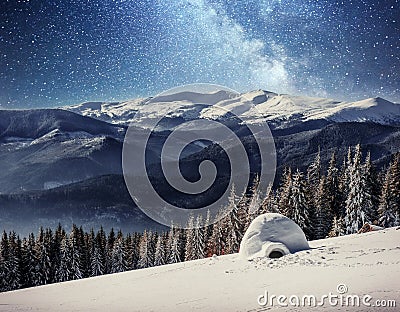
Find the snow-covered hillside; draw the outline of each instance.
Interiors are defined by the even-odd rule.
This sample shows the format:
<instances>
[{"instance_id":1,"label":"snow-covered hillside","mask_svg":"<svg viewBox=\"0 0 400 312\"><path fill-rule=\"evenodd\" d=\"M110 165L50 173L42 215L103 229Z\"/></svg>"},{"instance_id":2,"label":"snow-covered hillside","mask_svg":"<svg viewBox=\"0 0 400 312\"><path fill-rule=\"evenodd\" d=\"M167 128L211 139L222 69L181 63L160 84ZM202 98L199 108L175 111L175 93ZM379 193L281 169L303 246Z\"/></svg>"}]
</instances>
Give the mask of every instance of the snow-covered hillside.
<instances>
[{"instance_id":1,"label":"snow-covered hillside","mask_svg":"<svg viewBox=\"0 0 400 312\"><path fill-rule=\"evenodd\" d=\"M380 98L372 98L354 102L342 102L329 99L287 95L258 90L238 95L221 91L209 94L203 94L191 92L187 92L153 98L135 100L118 103L111 103L91 102L63 108L84 115L110 122L127 125L133 120L138 110L144 117L155 116L162 116L168 109L171 103L182 107L175 116L190 120L198 117L213 118L220 116L223 111L209 108L197 104L205 103L204 99L209 103L228 109L243 118L254 121L260 118L267 120L284 122L291 121L305 121L322 119L337 122L363 122L367 121L383 124L400 124L400 104L393 103ZM254 108L249 110L248 103L254 104Z\"/></svg>"},{"instance_id":2,"label":"snow-covered hillside","mask_svg":"<svg viewBox=\"0 0 400 312\"><path fill-rule=\"evenodd\" d=\"M105 276L39 287L0 294L0 311L235 311L265 311L269 310L290 311L397 311L400 303L400 228L392 228L380 231L310 242L311 249L288 255L278 259L263 259L247 262L235 254ZM309 306L294 307L290 305L286 307L279 306L276 299L273 307L268 304L262 306L266 291L269 297L283 295L289 297L294 295L300 298L305 295L314 296L319 300L323 295L339 295L338 286L345 299L347 295L357 295L361 298L372 297L366 302L373 306L347 307L331 306L326 299L324 306L310 308ZM379 303L394 304L383 300L396 300L397 307L384 308L372 307Z\"/></svg>"}]
</instances>

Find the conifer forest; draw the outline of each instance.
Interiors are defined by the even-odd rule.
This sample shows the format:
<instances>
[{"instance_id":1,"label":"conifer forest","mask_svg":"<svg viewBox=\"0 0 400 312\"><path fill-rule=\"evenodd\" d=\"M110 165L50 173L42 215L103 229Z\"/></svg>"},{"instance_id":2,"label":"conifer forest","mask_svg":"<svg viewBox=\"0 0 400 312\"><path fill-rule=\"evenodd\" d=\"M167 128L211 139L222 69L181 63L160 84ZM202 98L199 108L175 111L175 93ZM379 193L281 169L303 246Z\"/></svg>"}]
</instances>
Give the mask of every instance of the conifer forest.
<instances>
[{"instance_id":1,"label":"conifer forest","mask_svg":"<svg viewBox=\"0 0 400 312\"><path fill-rule=\"evenodd\" d=\"M312 240L357 233L365 223L388 227L400 225L400 153L394 154L389 164L379 170L375 168L368 153L358 145L349 149L346 159L339 160L332 154L328 167L322 168L319 153L304 173L296 168L287 167L279 178L278 187L270 187L265 198L256 192L257 180L256 177L245 196L235 205L233 191L231 195L229 214L220 218L215 223L208 217L205 221L199 217L190 219L186 230L172 226L168 232L159 232L145 231L141 233L124 233L112 230L107 233L102 229L87 232L75 224L68 233L60 224L56 229L40 228L37 234L32 233L25 237L19 237L16 232L2 233L0 245L0 291L8 291L23 288L120 272L238 252L243 235L252 220L259 215L268 212L278 212L294 220L303 230L308 240Z\"/></svg>"}]
</instances>

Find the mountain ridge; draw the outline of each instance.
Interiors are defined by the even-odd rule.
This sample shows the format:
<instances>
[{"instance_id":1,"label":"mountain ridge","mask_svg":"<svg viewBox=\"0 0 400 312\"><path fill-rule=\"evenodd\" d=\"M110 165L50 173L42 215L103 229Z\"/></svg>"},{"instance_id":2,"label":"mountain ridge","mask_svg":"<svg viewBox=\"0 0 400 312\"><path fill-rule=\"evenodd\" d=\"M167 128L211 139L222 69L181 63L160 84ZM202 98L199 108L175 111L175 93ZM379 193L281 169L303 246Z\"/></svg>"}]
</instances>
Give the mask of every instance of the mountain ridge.
<instances>
[{"instance_id":1,"label":"mountain ridge","mask_svg":"<svg viewBox=\"0 0 400 312\"><path fill-rule=\"evenodd\" d=\"M285 94L278 94L273 92L261 90L256 90L234 96L230 93L223 96L218 92L208 94L194 93L181 93L151 98L137 99L121 102L97 102L97 108L94 108L92 102L83 103L71 106L62 107L62 109L70 110L84 115L107 121L115 119L117 123L127 125L135 119L136 112L140 110L144 115L156 112L148 109L148 104L157 105L171 103L182 104L182 109L186 105L187 113L181 115L191 120L190 116L208 118L212 116L206 108L197 114L193 114L193 109L186 104L202 104L201 98L206 96L209 102L217 106L241 112L240 106L246 104L253 104L253 108L237 115L243 118L256 120L261 118L271 122L282 121L305 121L322 119L334 122L358 122L371 121L382 124L393 124L400 125L400 104L394 103L379 97L365 99L351 102L347 101L339 101L331 99L302 96L296 96ZM159 116L166 110L160 109Z\"/></svg>"}]
</instances>

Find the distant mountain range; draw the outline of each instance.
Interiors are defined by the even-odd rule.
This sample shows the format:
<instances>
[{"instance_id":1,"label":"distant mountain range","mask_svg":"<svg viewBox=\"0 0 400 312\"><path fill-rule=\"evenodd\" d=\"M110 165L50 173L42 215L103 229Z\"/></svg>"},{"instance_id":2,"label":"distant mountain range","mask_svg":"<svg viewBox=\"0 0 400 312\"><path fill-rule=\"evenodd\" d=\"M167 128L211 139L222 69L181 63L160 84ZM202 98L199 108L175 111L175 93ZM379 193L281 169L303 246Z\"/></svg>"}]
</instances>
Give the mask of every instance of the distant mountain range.
<instances>
[{"instance_id":1,"label":"distant mountain range","mask_svg":"<svg viewBox=\"0 0 400 312\"><path fill-rule=\"evenodd\" d=\"M341 102L330 99L285 95L259 90L239 95L225 91L208 94L191 93L187 92L154 98L139 99L123 102L90 102L63 108L79 114L116 124L129 125L139 110L144 117L151 115L164 115L166 105L172 101L179 104L182 98L182 110L177 112L173 117L180 117L187 120L204 117L216 118L221 111L211 110L205 106L197 105L203 103L211 103L238 113L239 118L255 121L260 118L269 121L273 125L280 127L290 127L293 123L317 120L323 120L331 122L372 122L387 125L400 125L400 105L378 97L355 102ZM244 105L249 102L255 106L252 110L243 109ZM187 105L189 101L193 105Z\"/></svg>"},{"instance_id":2,"label":"distant mountain range","mask_svg":"<svg viewBox=\"0 0 400 312\"><path fill-rule=\"evenodd\" d=\"M22 224L34 231L41 222L44 226L62 222L68 227L71 222L88 227L92 226L119 227L130 231L141 230L145 227L159 227L155 223L143 216L129 196L123 183L121 161L122 146L127 127L133 120L140 141L143 120L164 116L172 102L180 108L167 116L162 128L154 134L153 145L149 149L149 172L157 178L159 174L160 147L171 132L184 122L200 118L217 119L224 123L224 110L211 108L203 103L212 103L233 112L248 124L263 120L268 122L275 140L277 151L278 172L286 165L303 168L311 162L320 147L323 163L326 164L332 152L336 151L339 160L343 159L348 147L361 143L365 152L370 150L372 158L377 166L385 165L393 152L400 151L400 105L380 98L374 98L356 102L340 102L328 99L283 95L260 90L238 95L224 91L208 94L186 92L159 97L120 102L91 102L55 109L13 110L0 110L0 226L9 229L17 228L23 230ZM204 159L211 159L223 169L225 165L218 146L205 142L193 142L184 152L182 170L197 177L197 164ZM230 126L250 149L255 143L239 123ZM113 198L109 183L116 185L114 191L121 194ZM248 103L255 104L248 110ZM110 194L106 198L98 194ZM260 169L254 166L253 171Z\"/></svg>"}]
</instances>

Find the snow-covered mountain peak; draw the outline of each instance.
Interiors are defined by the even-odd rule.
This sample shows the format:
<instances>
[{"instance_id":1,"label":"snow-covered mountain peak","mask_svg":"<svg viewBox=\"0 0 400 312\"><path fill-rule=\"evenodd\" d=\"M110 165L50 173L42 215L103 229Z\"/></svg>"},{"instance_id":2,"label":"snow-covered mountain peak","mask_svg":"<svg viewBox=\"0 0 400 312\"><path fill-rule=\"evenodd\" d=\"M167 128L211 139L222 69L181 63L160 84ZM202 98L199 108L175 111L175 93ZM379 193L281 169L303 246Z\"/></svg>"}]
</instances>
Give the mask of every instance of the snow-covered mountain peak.
<instances>
[{"instance_id":1,"label":"snow-covered mountain peak","mask_svg":"<svg viewBox=\"0 0 400 312\"><path fill-rule=\"evenodd\" d=\"M182 118L186 120L197 118L209 118L213 119L221 117L229 111L250 122L255 122L261 119L274 122L302 121L317 120L326 120L334 122L374 122L382 124L400 125L400 104L396 104L378 97L352 102L337 101L332 99L282 94L261 90L256 90L238 95L232 92L223 90L210 93L192 92L187 91L162 95L152 98L129 100L131 101L109 103L105 102L90 102L64 108L68 110L112 123L128 125L133 120L140 122L135 114L140 111L141 117L150 118L158 118L165 115ZM175 113L169 115L172 105L177 108ZM213 104L217 107L207 107Z\"/></svg>"},{"instance_id":2,"label":"snow-covered mountain peak","mask_svg":"<svg viewBox=\"0 0 400 312\"><path fill-rule=\"evenodd\" d=\"M374 122L382 124L400 124L400 104L393 103L382 98L376 97L354 102L343 102L325 111L317 112L310 116L309 119L329 119L336 122L345 122L349 121L364 122Z\"/></svg>"},{"instance_id":3,"label":"snow-covered mountain peak","mask_svg":"<svg viewBox=\"0 0 400 312\"><path fill-rule=\"evenodd\" d=\"M213 105L223 101L237 97L237 94L224 90L209 93L191 92L187 91L169 94L157 96L151 99L148 103L154 103L183 102L197 104L205 104Z\"/></svg>"}]
</instances>

